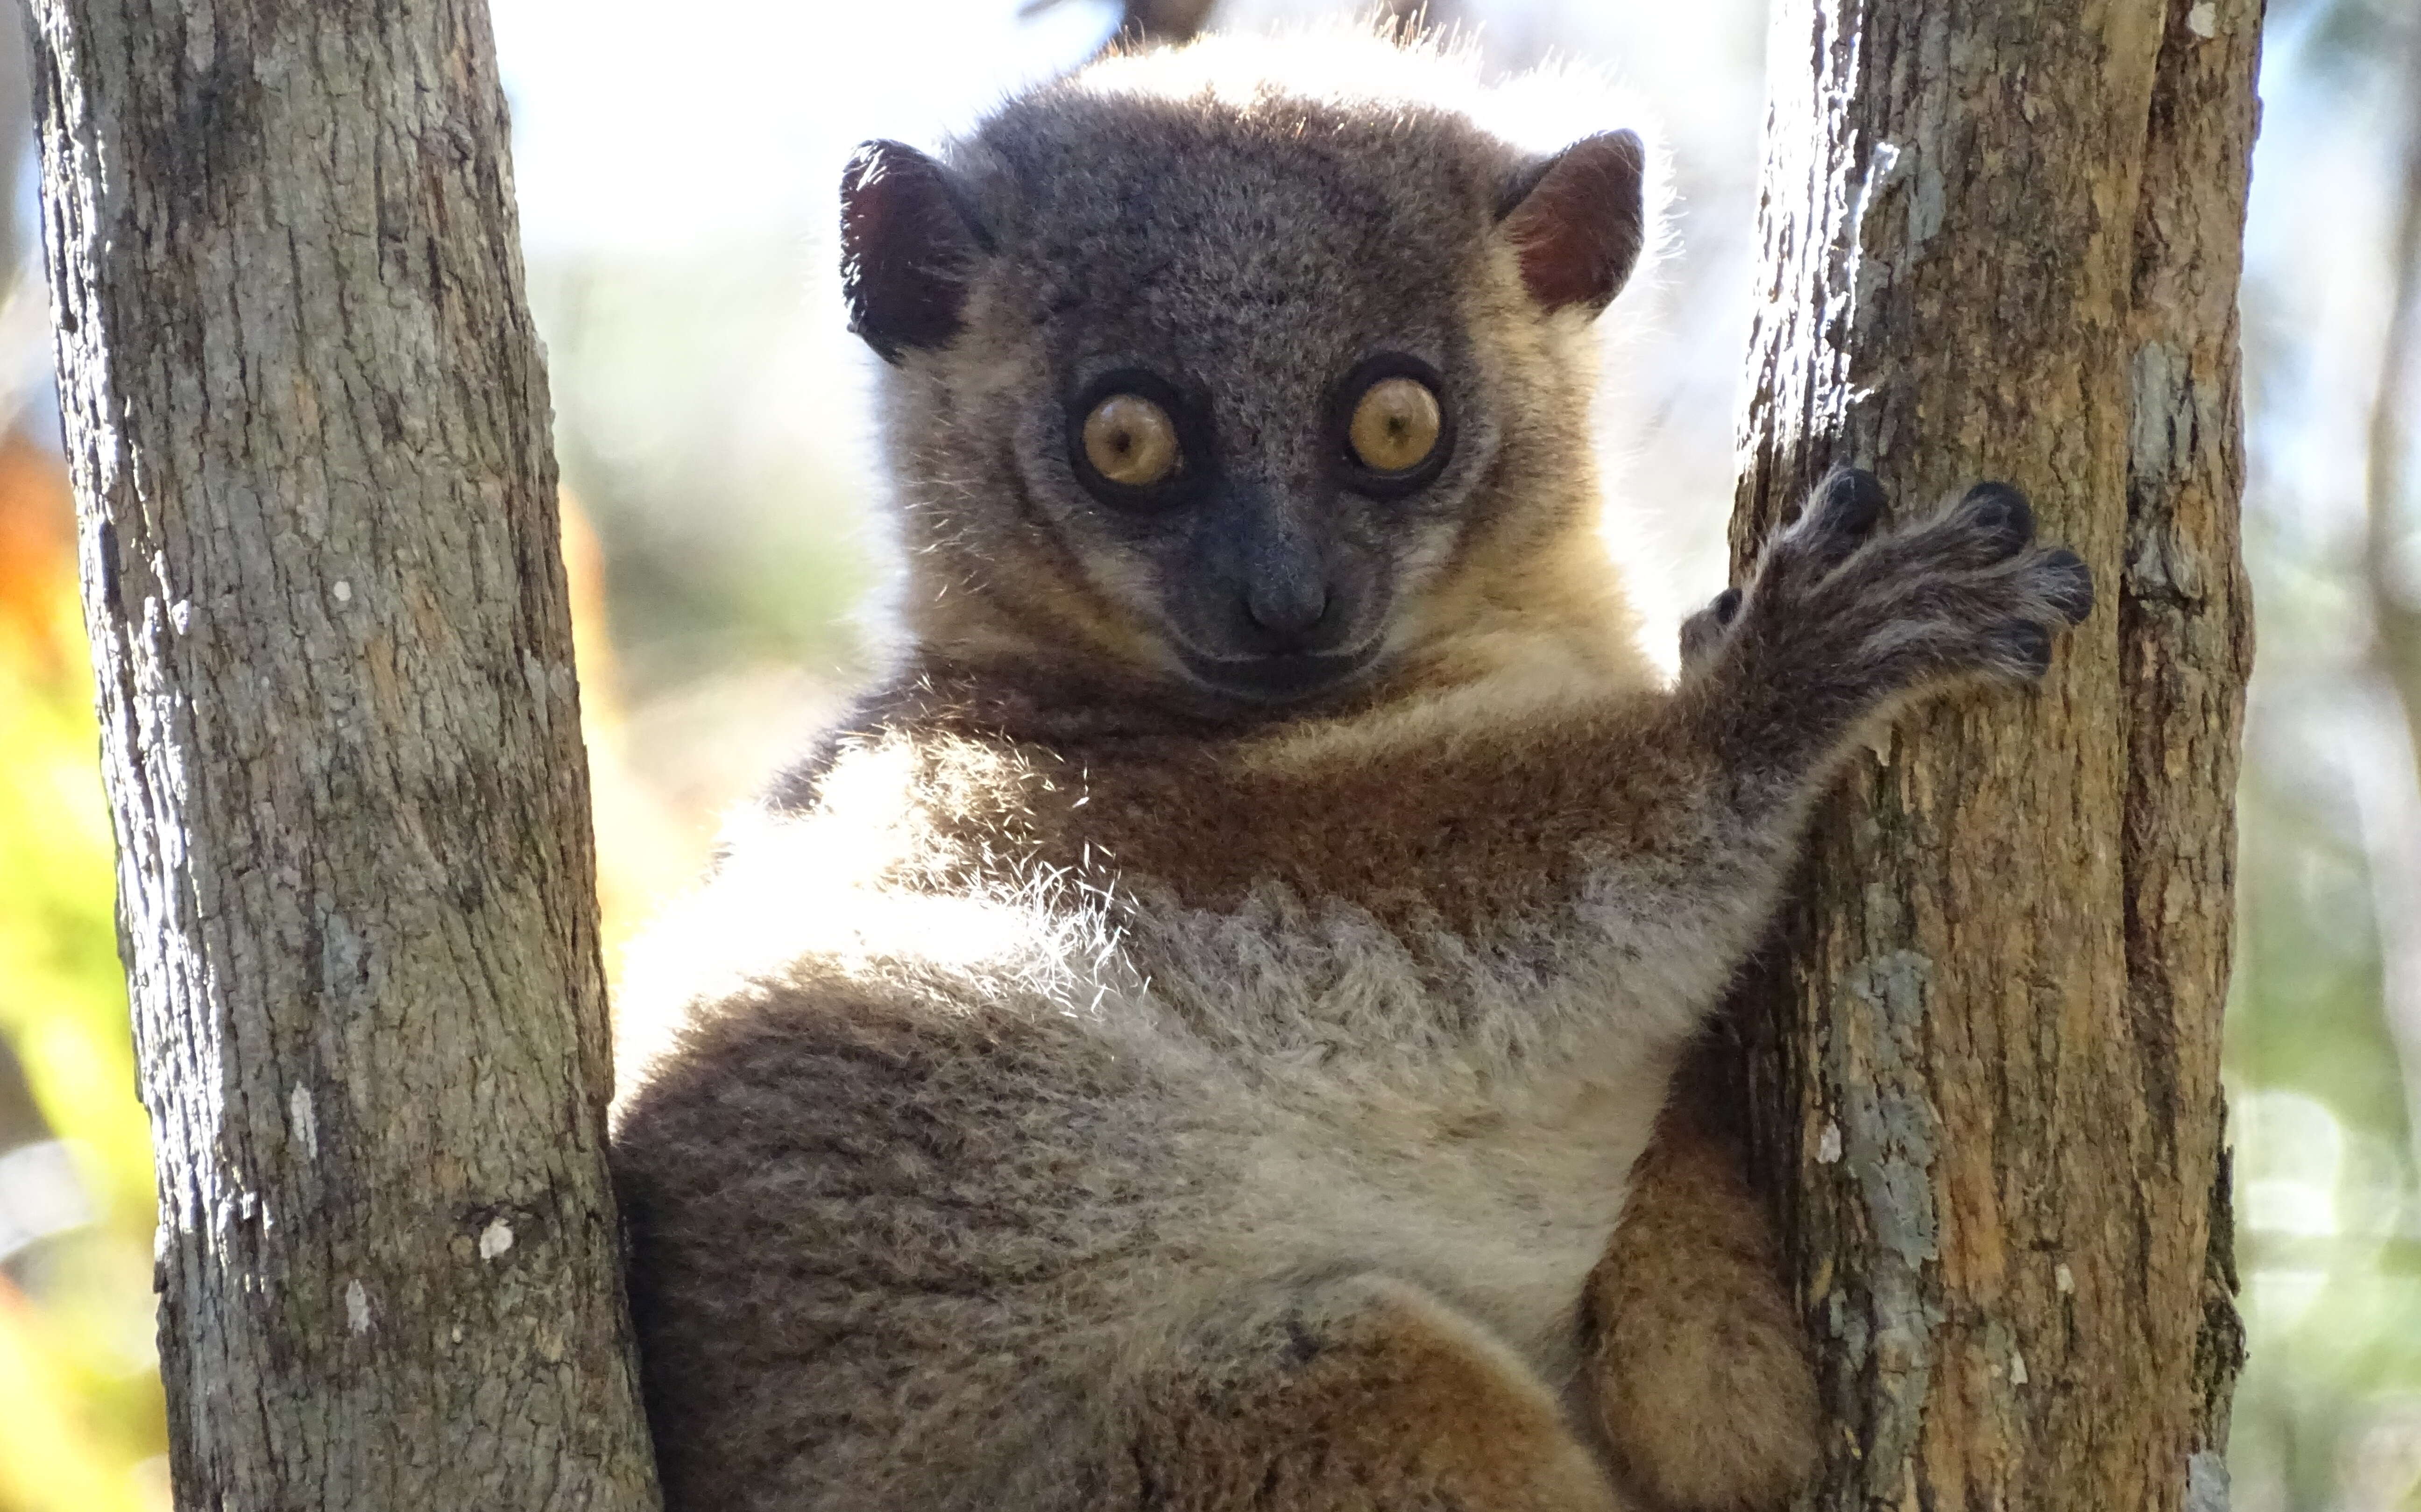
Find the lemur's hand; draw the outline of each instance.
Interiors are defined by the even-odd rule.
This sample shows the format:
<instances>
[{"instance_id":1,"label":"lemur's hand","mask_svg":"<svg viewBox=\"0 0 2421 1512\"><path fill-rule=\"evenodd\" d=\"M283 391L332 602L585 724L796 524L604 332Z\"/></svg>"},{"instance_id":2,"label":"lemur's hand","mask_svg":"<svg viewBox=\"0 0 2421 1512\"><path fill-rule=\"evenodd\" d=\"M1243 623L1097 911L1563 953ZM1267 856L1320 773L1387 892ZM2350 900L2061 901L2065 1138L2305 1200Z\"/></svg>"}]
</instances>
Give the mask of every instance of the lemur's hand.
<instances>
[{"instance_id":1,"label":"lemur's hand","mask_svg":"<svg viewBox=\"0 0 2421 1512\"><path fill-rule=\"evenodd\" d=\"M1729 588L1682 628L1683 655L1692 680L1720 688L1718 739L1734 763L1775 773L1820 760L1863 720L1898 700L1945 685L1973 679L2032 681L2048 671L2054 636L2087 616L2095 600L2090 573L2074 553L2035 545L2033 513L2023 494L2005 483L1981 483L1943 514L1904 528L1877 532L1886 500L1879 480L1864 471L1841 468L1820 484L1796 522L1767 545L1745 594Z\"/></svg>"}]
</instances>

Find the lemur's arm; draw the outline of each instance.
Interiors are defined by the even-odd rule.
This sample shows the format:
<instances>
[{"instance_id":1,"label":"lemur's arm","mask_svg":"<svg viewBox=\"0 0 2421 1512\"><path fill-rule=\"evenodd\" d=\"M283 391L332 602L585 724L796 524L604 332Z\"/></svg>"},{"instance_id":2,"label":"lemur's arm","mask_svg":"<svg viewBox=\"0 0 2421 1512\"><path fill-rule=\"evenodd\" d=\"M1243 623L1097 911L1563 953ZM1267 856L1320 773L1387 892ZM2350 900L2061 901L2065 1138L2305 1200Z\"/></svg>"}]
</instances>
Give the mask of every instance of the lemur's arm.
<instances>
[{"instance_id":1,"label":"lemur's arm","mask_svg":"<svg viewBox=\"0 0 2421 1512\"><path fill-rule=\"evenodd\" d=\"M1859 728L1910 697L1961 680L2034 680L2047 670L2053 635L2090 611L2091 578L2074 554L2034 545L2032 511L2015 489L1987 483L1929 522L1879 533L1885 497L1871 475L1845 470L1831 476L1759 561L1745 594L1729 590L1686 629L1686 669L1678 689L1601 707L1574 704L1507 714L1491 705L1458 713L1451 692L1428 706L1292 732L1223 761L1141 771L1089 821L1123 873L1213 906L1267 878L1287 881L1306 897L1351 900L1386 918L1416 913L1474 933L1551 904L1585 898L1607 927L1731 956L1750 944L1808 807ZM1236 815L1252 815L1249 837L1239 836Z\"/></svg>"}]
</instances>

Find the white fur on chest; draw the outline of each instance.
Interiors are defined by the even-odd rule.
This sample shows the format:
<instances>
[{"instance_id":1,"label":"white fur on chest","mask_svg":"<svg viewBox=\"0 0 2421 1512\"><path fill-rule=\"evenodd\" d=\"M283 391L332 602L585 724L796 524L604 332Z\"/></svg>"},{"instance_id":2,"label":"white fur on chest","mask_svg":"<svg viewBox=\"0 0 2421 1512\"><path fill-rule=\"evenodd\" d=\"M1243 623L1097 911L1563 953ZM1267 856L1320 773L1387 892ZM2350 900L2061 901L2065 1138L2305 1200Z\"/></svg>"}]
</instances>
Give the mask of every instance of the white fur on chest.
<instances>
[{"instance_id":1,"label":"white fur on chest","mask_svg":"<svg viewBox=\"0 0 2421 1512\"><path fill-rule=\"evenodd\" d=\"M1628 1177L1662 1105L1679 1040L1662 1004L1642 1003L1624 977L1629 957L1610 941L1511 939L1492 948L1441 934L1407 940L1352 908L1310 909L1273 894L1231 913L1148 909L1135 917L1132 950L1149 970L1144 1004L1159 1051L1194 1064L1242 1149L1240 1208L1212 1220L1242 1226L1263 1254L1366 1265L1418 1282L1486 1323L1554 1381L1576 1366L1578 1301L1619 1215Z\"/></svg>"}]
</instances>

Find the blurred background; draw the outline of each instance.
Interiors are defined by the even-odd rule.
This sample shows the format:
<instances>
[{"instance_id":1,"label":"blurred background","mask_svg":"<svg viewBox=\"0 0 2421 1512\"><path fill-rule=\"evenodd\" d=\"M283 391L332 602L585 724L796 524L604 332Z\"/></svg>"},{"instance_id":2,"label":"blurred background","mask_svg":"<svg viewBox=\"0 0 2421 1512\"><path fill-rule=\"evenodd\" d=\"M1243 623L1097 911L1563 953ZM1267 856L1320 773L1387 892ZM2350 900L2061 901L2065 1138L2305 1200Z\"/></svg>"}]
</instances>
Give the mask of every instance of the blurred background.
<instances>
[{"instance_id":1,"label":"blurred background","mask_svg":"<svg viewBox=\"0 0 2421 1512\"><path fill-rule=\"evenodd\" d=\"M695 873L723 811L830 710L862 666L856 601L876 572L866 357L845 332L834 264L832 191L851 146L877 134L929 145L1015 86L1083 60L1122 20L1111 0L909 0L880 6L689 0L674 14L629 0L491 0L508 94L532 300L550 351L611 949ZM2243 303L2252 470L2245 517L2260 636L2241 799L2241 927L2227 1036L2243 1308L2251 1343L2229 1452L2240 1510L2421 1509L2421 803L2413 750L2421 720L2421 7L2413 0L2272 0ZM21 26L0 20L0 1512L132 1512L168 1505L149 1287L151 1180L111 917L112 878L39 264ZM1675 246L1649 287L1627 295L1603 431L1623 485L1612 528L1634 557L1657 641L1722 582L1736 376L1745 343L1762 95L1765 0L1431 0L1430 14L1474 30L1494 70L1570 55L1612 70L1657 117L1676 165ZM1345 9L1320 0L1224 0L1210 7L1215 25L1255 28Z\"/></svg>"}]
</instances>

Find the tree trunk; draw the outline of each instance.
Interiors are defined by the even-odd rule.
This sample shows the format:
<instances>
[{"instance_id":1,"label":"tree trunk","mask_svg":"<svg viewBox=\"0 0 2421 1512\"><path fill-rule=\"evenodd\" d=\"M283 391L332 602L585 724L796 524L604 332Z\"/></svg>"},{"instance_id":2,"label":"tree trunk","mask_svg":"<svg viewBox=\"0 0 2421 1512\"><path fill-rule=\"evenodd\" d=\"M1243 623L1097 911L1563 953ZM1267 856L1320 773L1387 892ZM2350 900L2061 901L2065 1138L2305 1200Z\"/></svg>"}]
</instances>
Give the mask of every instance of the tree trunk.
<instances>
[{"instance_id":1,"label":"tree trunk","mask_svg":"<svg viewBox=\"0 0 2421 1512\"><path fill-rule=\"evenodd\" d=\"M2400 94L2407 117L2390 242L2389 320L2383 335L2368 428L2363 572L2374 631L2373 659L2403 715L2412 754L2421 763L2421 586L2398 571L2413 468L2411 417L2421 391L2421 26L2407 24Z\"/></svg>"},{"instance_id":2,"label":"tree trunk","mask_svg":"<svg viewBox=\"0 0 2421 1512\"><path fill-rule=\"evenodd\" d=\"M1775 1187L1835 1426L1808 1507L2207 1508L2224 1505L2226 1408L2237 1361L2219 1060L2233 881L2232 795L2251 628L2236 529L2242 474L2235 312L2261 0L2122 0L2083 10L2036 0L1784 0L1774 25L1762 224L1767 300L1753 339L1733 549L1744 564L1828 463L1853 460L1882 475L1905 519L1983 477L2007 478L2031 492L2045 533L2091 563L2102 600L2034 695L1983 693L1920 710L1861 759L1818 826L1806 872L1766 969L1744 989L1747 1082L1761 1163Z\"/></svg>"},{"instance_id":3,"label":"tree trunk","mask_svg":"<svg viewBox=\"0 0 2421 1512\"><path fill-rule=\"evenodd\" d=\"M119 873L121 933L161 1189L157 1277L178 1503L191 1508L644 1508L654 1504L602 1146L610 1078L586 797L542 369L524 304L501 94L480 0L36 1L42 213Z\"/></svg>"}]
</instances>

